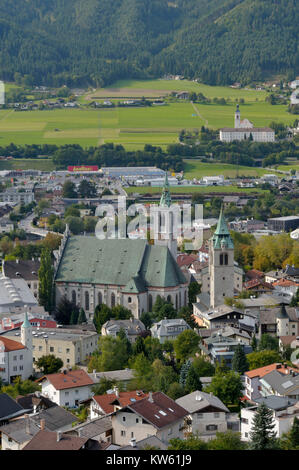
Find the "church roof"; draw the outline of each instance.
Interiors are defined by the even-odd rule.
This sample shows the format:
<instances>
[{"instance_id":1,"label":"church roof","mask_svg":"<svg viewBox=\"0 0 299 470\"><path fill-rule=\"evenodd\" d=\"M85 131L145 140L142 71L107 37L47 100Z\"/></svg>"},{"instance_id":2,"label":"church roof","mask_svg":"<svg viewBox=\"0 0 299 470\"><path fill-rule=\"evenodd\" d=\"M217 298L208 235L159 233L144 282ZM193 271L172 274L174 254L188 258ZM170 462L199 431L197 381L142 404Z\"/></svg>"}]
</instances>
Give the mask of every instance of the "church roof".
<instances>
[{"instance_id":1,"label":"church roof","mask_svg":"<svg viewBox=\"0 0 299 470\"><path fill-rule=\"evenodd\" d=\"M228 248L234 248L234 244L229 231L224 215L223 211L223 207L222 206L217 226L212 238L213 242L214 248L218 249L222 249L222 244L225 243L227 249Z\"/></svg>"},{"instance_id":2,"label":"church roof","mask_svg":"<svg viewBox=\"0 0 299 470\"><path fill-rule=\"evenodd\" d=\"M71 282L122 286L130 292L142 292L148 287L174 287L187 282L182 272L170 252L167 246L149 245L146 240L116 239L110 239L100 240L93 236L71 236L67 241L55 279L56 282Z\"/></svg>"}]
</instances>

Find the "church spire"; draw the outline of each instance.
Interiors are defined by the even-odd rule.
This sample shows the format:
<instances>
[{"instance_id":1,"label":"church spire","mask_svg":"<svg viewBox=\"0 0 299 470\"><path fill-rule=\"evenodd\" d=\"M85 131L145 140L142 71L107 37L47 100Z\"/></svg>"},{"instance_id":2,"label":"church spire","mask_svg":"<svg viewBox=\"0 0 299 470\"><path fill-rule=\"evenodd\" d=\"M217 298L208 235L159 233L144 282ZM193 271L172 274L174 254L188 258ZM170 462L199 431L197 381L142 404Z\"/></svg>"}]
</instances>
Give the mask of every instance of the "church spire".
<instances>
[{"instance_id":1,"label":"church spire","mask_svg":"<svg viewBox=\"0 0 299 470\"><path fill-rule=\"evenodd\" d=\"M222 248L224 244L227 248L234 248L234 244L229 231L225 218L223 205L222 205L216 229L212 238L213 242L214 248Z\"/></svg>"},{"instance_id":2,"label":"church spire","mask_svg":"<svg viewBox=\"0 0 299 470\"><path fill-rule=\"evenodd\" d=\"M160 207L170 207L171 205L171 197L169 185L168 176L168 174L166 170L164 184L160 201Z\"/></svg>"}]
</instances>

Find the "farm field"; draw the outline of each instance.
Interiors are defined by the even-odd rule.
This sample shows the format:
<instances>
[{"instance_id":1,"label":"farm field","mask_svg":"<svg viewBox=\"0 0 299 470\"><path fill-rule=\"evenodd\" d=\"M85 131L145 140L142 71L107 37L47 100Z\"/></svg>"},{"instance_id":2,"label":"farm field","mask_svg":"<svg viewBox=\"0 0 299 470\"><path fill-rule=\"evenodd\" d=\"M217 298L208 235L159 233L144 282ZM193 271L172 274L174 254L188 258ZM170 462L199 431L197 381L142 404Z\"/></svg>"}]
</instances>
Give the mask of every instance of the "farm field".
<instances>
[{"instance_id":1,"label":"farm field","mask_svg":"<svg viewBox=\"0 0 299 470\"><path fill-rule=\"evenodd\" d=\"M213 86L206 85L191 81L185 80L162 80L121 80L116 82L108 87L98 89L85 95L85 99L90 100L95 98L101 98L105 97L109 98L130 97L155 97L169 94L173 91L193 91L197 93L201 93L208 98L220 97L229 98L233 100L241 98L251 101L255 101L257 99L264 100L267 94L267 91L262 91L239 89L234 89L229 87Z\"/></svg>"},{"instance_id":2,"label":"farm field","mask_svg":"<svg viewBox=\"0 0 299 470\"><path fill-rule=\"evenodd\" d=\"M51 171L55 169L55 165L53 163L52 159L41 159L17 159L5 161L0 161L0 170L30 170Z\"/></svg>"},{"instance_id":3,"label":"farm field","mask_svg":"<svg viewBox=\"0 0 299 470\"><path fill-rule=\"evenodd\" d=\"M247 194L252 193L265 193L265 191L260 188L240 188L236 186L209 186L205 187L201 186L174 186L169 188L172 194L188 194L199 193L203 194L208 193L243 193ZM132 194L137 193L142 195L145 194L160 194L163 187L140 186L142 187L136 187L124 188L127 194Z\"/></svg>"},{"instance_id":4,"label":"farm field","mask_svg":"<svg viewBox=\"0 0 299 470\"><path fill-rule=\"evenodd\" d=\"M217 163L202 163L201 161L193 159L184 160L185 165L184 170L184 177L188 179L194 178L199 179L205 176L211 176L222 175L226 178L234 178L238 176L253 177L260 177L265 174L271 173L272 171L268 169L260 168L256 168L245 166L241 166L237 167L236 165ZM276 174L278 177L283 175Z\"/></svg>"},{"instance_id":5,"label":"farm field","mask_svg":"<svg viewBox=\"0 0 299 470\"><path fill-rule=\"evenodd\" d=\"M273 106L264 101L267 92L251 90L240 90L227 87L213 87L183 80L158 80L140 81L128 80L115 83L110 89L116 90L123 95L127 93L130 98L138 89L144 95L145 90L160 91L162 86L164 92L184 90L194 90L202 93L209 98L220 97L232 100L225 105L192 103L184 101L170 101L164 106L139 107L131 108L120 107L96 109L85 107L86 101L91 95L85 95L84 99L80 98L82 109L60 109L40 111L29 111L19 112L12 110L0 110L0 147L12 143L17 145L34 144L79 144L83 147L100 145L110 142L121 144L128 150L143 149L145 144L152 144L166 149L167 145L178 141L178 133L183 129L192 131L204 125L214 129L222 127L232 127L234 122L235 100L242 98L246 101L240 105L242 119L247 118L253 122L254 126L268 126L273 121L291 124L294 120L294 116L288 113L286 104ZM99 90L104 93L108 88Z\"/></svg>"}]
</instances>

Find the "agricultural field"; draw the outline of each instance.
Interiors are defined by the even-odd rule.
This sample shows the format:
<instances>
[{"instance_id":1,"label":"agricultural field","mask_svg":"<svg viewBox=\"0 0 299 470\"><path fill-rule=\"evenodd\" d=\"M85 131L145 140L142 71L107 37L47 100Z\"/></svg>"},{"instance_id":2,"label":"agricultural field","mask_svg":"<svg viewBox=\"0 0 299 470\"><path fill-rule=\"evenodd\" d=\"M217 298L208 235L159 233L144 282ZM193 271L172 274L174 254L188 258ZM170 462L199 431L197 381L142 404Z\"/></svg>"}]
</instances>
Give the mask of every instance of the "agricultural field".
<instances>
[{"instance_id":1,"label":"agricultural field","mask_svg":"<svg viewBox=\"0 0 299 470\"><path fill-rule=\"evenodd\" d=\"M250 119L256 127L269 125L271 121L282 122L290 125L294 120L294 116L287 112L287 106L279 105L273 106L264 101L267 93L263 91L240 89L233 89L229 87L213 87L183 80L151 80L147 81L137 80L118 81L110 87L90 92L80 98L81 109L61 109L38 111L28 111L20 112L12 110L0 110L0 145L7 145L12 142L17 145L32 144L79 144L83 147L100 145L109 142L123 145L128 150L143 149L145 144L160 146L165 150L168 144L178 142L178 133L183 129L192 131L204 125L214 129L222 127L233 127L236 100L243 98L246 102L240 106L241 117ZM111 89L117 102L117 97L139 97L147 95L146 90L153 97L173 91L192 91L201 92L209 98L219 98L223 97L230 100L226 105L191 103L187 101L167 101L165 106L137 107L133 108L119 107L97 109L86 107L89 101L99 95L99 100L108 95Z\"/></svg>"},{"instance_id":2,"label":"agricultural field","mask_svg":"<svg viewBox=\"0 0 299 470\"><path fill-rule=\"evenodd\" d=\"M222 175L226 178L245 177L260 177L266 174L272 173L272 170L261 168L245 166L238 166L230 164L214 163L202 163L201 161L193 159L184 160L185 165L184 170L184 176L186 179L190 179L194 178L199 179L205 176L211 176ZM283 175L277 173L278 178Z\"/></svg>"},{"instance_id":3,"label":"agricultural field","mask_svg":"<svg viewBox=\"0 0 299 470\"><path fill-rule=\"evenodd\" d=\"M21 159L6 160L4 161L0 160L0 170L30 170L51 171L55 169L55 166L51 158L47 159L46 158L28 159L23 158Z\"/></svg>"},{"instance_id":4,"label":"agricultural field","mask_svg":"<svg viewBox=\"0 0 299 470\"><path fill-rule=\"evenodd\" d=\"M200 186L174 186L169 188L172 194L191 194L198 193L196 194L216 193L240 193L249 194L254 193L254 194L267 192L267 190L263 190L260 188L240 188L236 186L206 186L208 187ZM141 186L139 187L134 187L124 188L127 194L161 194L162 187Z\"/></svg>"}]
</instances>

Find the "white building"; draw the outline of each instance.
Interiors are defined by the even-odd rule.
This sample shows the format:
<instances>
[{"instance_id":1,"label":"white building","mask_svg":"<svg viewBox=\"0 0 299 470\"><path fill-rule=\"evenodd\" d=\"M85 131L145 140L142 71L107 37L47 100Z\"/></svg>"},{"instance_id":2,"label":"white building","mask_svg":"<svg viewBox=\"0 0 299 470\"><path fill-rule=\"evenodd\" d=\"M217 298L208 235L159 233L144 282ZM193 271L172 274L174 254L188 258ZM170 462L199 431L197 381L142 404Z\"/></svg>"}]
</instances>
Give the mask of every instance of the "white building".
<instances>
[{"instance_id":1,"label":"white building","mask_svg":"<svg viewBox=\"0 0 299 470\"><path fill-rule=\"evenodd\" d=\"M42 387L42 394L58 405L70 408L78 407L81 401L91 398L92 394L91 387L94 385L93 381L85 371L80 369L76 370L65 371L62 373L52 374L46 375L39 380Z\"/></svg>"},{"instance_id":2,"label":"white building","mask_svg":"<svg viewBox=\"0 0 299 470\"><path fill-rule=\"evenodd\" d=\"M12 339L0 335L0 378L3 383L12 383L18 376L22 380L26 380L32 375L33 371L32 348L31 330L32 328L29 322L26 313L25 316L25 320L21 328L21 343Z\"/></svg>"},{"instance_id":3,"label":"white building","mask_svg":"<svg viewBox=\"0 0 299 470\"><path fill-rule=\"evenodd\" d=\"M265 403L268 409L272 410L273 414L273 424L275 425L274 430L278 438L282 436L282 434L286 433L291 429L295 417L299 418L299 403L298 401L282 397L272 396L268 396L254 400L257 404L251 407L241 409L241 439L244 441L250 441L250 434L253 429L253 422L259 403Z\"/></svg>"},{"instance_id":4,"label":"white building","mask_svg":"<svg viewBox=\"0 0 299 470\"><path fill-rule=\"evenodd\" d=\"M153 338L158 338L161 343L163 343L167 340L175 340L179 334L188 329L191 329L189 325L184 321L186 320L178 318L176 319L164 319L159 322L154 324L151 328L151 334Z\"/></svg>"},{"instance_id":5,"label":"white building","mask_svg":"<svg viewBox=\"0 0 299 470\"><path fill-rule=\"evenodd\" d=\"M224 142L231 142L237 140L241 141L246 140L250 140L260 142L275 142L275 133L273 129L266 127L259 128L255 128L251 122L246 119L242 121L239 108L239 105L238 105L235 113L234 128L228 128L228 127L220 129L220 140Z\"/></svg>"}]
</instances>

